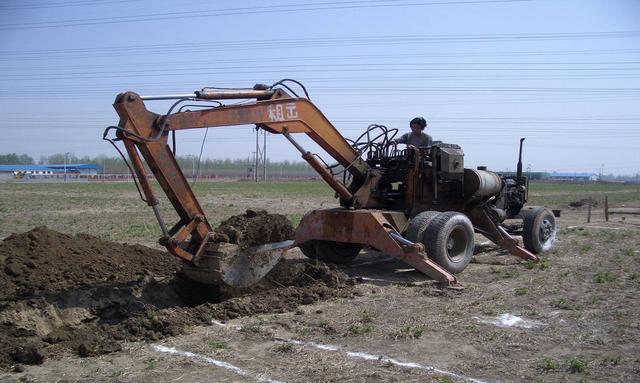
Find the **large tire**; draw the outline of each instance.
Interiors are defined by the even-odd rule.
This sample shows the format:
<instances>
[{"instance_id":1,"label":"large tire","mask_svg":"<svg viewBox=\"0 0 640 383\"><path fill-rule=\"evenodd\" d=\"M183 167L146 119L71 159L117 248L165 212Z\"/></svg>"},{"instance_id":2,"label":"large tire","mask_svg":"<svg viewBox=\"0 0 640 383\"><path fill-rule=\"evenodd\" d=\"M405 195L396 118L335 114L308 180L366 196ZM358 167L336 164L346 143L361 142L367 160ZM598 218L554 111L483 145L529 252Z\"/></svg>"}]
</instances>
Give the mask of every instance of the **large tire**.
<instances>
[{"instance_id":1,"label":"large tire","mask_svg":"<svg viewBox=\"0 0 640 383\"><path fill-rule=\"evenodd\" d=\"M330 241L314 240L305 243L299 246L304 255L312 259L318 259L328 263L347 264L351 262L360 252L363 246L359 244Z\"/></svg>"},{"instance_id":2,"label":"large tire","mask_svg":"<svg viewBox=\"0 0 640 383\"><path fill-rule=\"evenodd\" d=\"M441 266L451 273L458 273L463 271L468 265L473 257L474 249L474 230L471 221L462 213L450 211L442 213L433 219L425 231L424 236L424 242L428 256L433 259Z\"/></svg>"},{"instance_id":3,"label":"large tire","mask_svg":"<svg viewBox=\"0 0 640 383\"><path fill-rule=\"evenodd\" d=\"M423 243L423 238L424 232L433 219L441 213L437 211L423 211L412 218L405 233L405 238L413 242L418 242Z\"/></svg>"},{"instance_id":4,"label":"large tire","mask_svg":"<svg viewBox=\"0 0 640 383\"><path fill-rule=\"evenodd\" d=\"M523 231L522 235L525 248L531 252L537 254L550 249L555 241L557 228L554 215L549 209L543 208L535 208L525 212L523 220Z\"/></svg>"},{"instance_id":5,"label":"large tire","mask_svg":"<svg viewBox=\"0 0 640 383\"><path fill-rule=\"evenodd\" d=\"M299 245L299 248L303 254L307 257L311 259L316 259L318 258L316 250L315 241L309 241Z\"/></svg>"}]
</instances>

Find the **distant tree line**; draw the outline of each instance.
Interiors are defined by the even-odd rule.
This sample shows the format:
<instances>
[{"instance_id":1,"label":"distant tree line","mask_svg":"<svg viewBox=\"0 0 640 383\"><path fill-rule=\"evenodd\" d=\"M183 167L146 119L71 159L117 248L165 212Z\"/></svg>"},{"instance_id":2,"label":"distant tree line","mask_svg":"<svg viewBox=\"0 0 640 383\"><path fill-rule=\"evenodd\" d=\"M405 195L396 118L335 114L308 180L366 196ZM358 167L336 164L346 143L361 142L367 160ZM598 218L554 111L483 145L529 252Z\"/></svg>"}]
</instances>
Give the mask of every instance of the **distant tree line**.
<instances>
[{"instance_id":1,"label":"distant tree line","mask_svg":"<svg viewBox=\"0 0 640 383\"><path fill-rule=\"evenodd\" d=\"M0 164L9 165L38 165L71 163L80 164L95 164L103 167L108 174L123 174L129 172L121 157L110 157L103 155L93 157L85 156L81 157L68 153L58 153L46 156L42 156L36 161L31 155L11 153L0 155ZM184 173L189 176L195 173L206 176L229 172L252 174L255 165L253 159L216 159L204 158L199 161L196 156L177 156L177 160ZM300 161L290 161L274 162L267 159L266 169L269 174L279 173L288 174L294 173L301 174L316 174L306 162ZM260 165L258 169L258 174L262 174L264 166Z\"/></svg>"}]
</instances>

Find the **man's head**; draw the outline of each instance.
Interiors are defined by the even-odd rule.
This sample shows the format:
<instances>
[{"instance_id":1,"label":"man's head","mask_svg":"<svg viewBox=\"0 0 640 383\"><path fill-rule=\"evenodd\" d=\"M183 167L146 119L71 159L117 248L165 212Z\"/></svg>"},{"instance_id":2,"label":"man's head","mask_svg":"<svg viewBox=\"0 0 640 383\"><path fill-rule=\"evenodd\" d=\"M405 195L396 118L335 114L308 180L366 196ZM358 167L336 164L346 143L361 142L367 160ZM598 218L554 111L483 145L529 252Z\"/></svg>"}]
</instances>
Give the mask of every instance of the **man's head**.
<instances>
[{"instance_id":1,"label":"man's head","mask_svg":"<svg viewBox=\"0 0 640 383\"><path fill-rule=\"evenodd\" d=\"M427 123L425 119L421 117L414 117L410 122L410 127L413 133L418 134L422 132L426 127Z\"/></svg>"}]
</instances>

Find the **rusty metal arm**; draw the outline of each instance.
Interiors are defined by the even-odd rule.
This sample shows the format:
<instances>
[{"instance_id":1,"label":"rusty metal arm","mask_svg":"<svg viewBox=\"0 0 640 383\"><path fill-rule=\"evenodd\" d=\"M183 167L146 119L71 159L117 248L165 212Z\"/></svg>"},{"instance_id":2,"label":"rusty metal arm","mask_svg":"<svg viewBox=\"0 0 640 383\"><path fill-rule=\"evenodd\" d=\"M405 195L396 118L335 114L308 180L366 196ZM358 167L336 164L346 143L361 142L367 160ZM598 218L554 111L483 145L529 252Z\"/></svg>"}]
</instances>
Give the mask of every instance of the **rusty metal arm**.
<instances>
[{"instance_id":1,"label":"rusty metal arm","mask_svg":"<svg viewBox=\"0 0 640 383\"><path fill-rule=\"evenodd\" d=\"M176 160L167 142L168 132L162 132L156 139L157 133L154 125L159 115L149 112L144 106L138 96L132 93L126 93L117 96L114 106L120 117L119 130L117 135L124 143L137 177L140 182L148 204L152 206L163 232L163 237L161 242L170 252L186 261L194 261L194 251L187 250L189 243L197 245L213 230L204 217L204 213ZM167 230L157 208L157 200L147 179L146 171L139 156L139 152L143 156L149 168L152 172L180 218L180 222L173 237Z\"/></svg>"},{"instance_id":2,"label":"rusty metal arm","mask_svg":"<svg viewBox=\"0 0 640 383\"><path fill-rule=\"evenodd\" d=\"M333 158L350 172L356 178L363 180L369 167L360 157L356 150L352 147L314 104L304 98L287 98L283 97L242 105L236 105L220 107L214 109L176 113L159 119L159 126L164 125L166 130L177 130L238 125L255 124L272 133L305 133L329 154Z\"/></svg>"},{"instance_id":3,"label":"rusty metal arm","mask_svg":"<svg viewBox=\"0 0 640 383\"><path fill-rule=\"evenodd\" d=\"M258 98L251 104L225 106L212 109L185 112L162 116L148 110L141 96L132 92L120 94L113 105L120 117L118 137L124 141L128 153L149 205L153 207L164 235L161 242L175 255L188 261L193 261L212 231L203 211L167 142L169 132L186 129L253 124L270 132L284 134L291 141L290 133L305 133L317 143L358 180L365 180L369 168L356 151L318 109L308 99L292 98L282 90L205 90L193 93L198 99ZM157 208L157 201L146 178L146 173L138 152L142 156L180 217L180 222L168 233ZM303 157L344 200L351 200L353 191L333 178L329 171L309 152L303 152ZM161 96L155 96L150 99L157 99Z\"/></svg>"},{"instance_id":4,"label":"rusty metal arm","mask_svg":"<svg viewBox=\"0 0 640 383\"><path fill-rule=\"evenodd\" d=\"M456 284L456 278L439 265L428 258L424 252L423 245L410 242L399 235L400 228L395 226L394 221L389 218L389 212L370 210L353 210L337 208L335 209L321 209L312 211L303 217L295 236L294 246L313 240L333 241L349 243L356 243L369 245L386 254L405 262L419 271L440 282L447 286Z\"/></svg>"},{"instance_id":5,"label":"rusty metal arm","mask_svg":"<svg viewBox=\"0 0 640 383\"><path fill-rule=\"evenodd\" d=\"M512 237L500 226L494 223L484 208L480 207L469 209L466 213L472 222L475 229L502 248L509 251L512 254L526 260L531 260L535 262L539 261L538 257L527 250L519 246L517 240Z\"/></svg>"}]
</instances>

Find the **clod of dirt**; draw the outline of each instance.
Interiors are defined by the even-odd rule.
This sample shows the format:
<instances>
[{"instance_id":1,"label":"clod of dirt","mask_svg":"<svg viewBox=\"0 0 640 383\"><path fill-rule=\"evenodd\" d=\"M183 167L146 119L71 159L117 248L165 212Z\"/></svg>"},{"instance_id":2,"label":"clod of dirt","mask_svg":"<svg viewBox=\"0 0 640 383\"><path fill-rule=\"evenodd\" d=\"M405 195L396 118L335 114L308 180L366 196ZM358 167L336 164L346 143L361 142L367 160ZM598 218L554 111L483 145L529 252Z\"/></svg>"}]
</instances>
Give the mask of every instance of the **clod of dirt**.
<instances>
[{"instance_id":1,"label":"clod of dirt","mask_svg":"<svg viewBox=\"0 0 640 383\"><path fill-rule=\"evenodd\" d=\"M587 205L590 203L592 207L597 207L600 203L596 200L588 198L584 198L576 201L573 201L568 204L570 207L577 208Z\"/></svg>"},{"instance_id":2,"label":"clod of dirt","mask_svg":"<svg viewBox=\"0 0 640 383\"><path fill-rule=\"evenodd\" d=\"M40 348L33 346L22 346L16 348L12 351L11 355L14 361L18 363L29 364L42 364L44 360L44 356Z\"/></svg>"},{"instance_id":3,"label":"clod of dirt","mask_svg":"<svg viewBox=\"0 0 640 383\"><path fill-rule=\"evenodd\" d=\"M215 231L219 236L213 238L218 242L227 242L239 245L244 248L268 243L277 242L293 239L294 233L294 229L291 223L284 215L276 214L270 214L263 210L247 210L245 214L234 216L221 223Z\"/></svg>"},{"instance_id":4,"label":"clod of dirt","mask_svg":"<svg viewBox=\"0 0 640 383\"><path fill-rule=\"evenodd\" d=\"M121 341L155 340L182 333L187 326L210 323L213 318L224 320L254 314L293 311L300 305L334 297L351 297L355 281L323 263L281 261L257 286L228 295L214 286L197 284L177 272L179 266L172 256L164 252L137 245L118 244L83 234L72 236L39 227L25 233L13 234L0 243L0 344L0 368L20 370L20 365L42 363L48 357L54 357L66 350L87 357L121 350ZM221 227L233 227L240 234L235 236L244 247L290 238L294 231L284 216L271 215L261 211L249 211L244 215L230 218Z\"/></svg>"}]
</instances>

